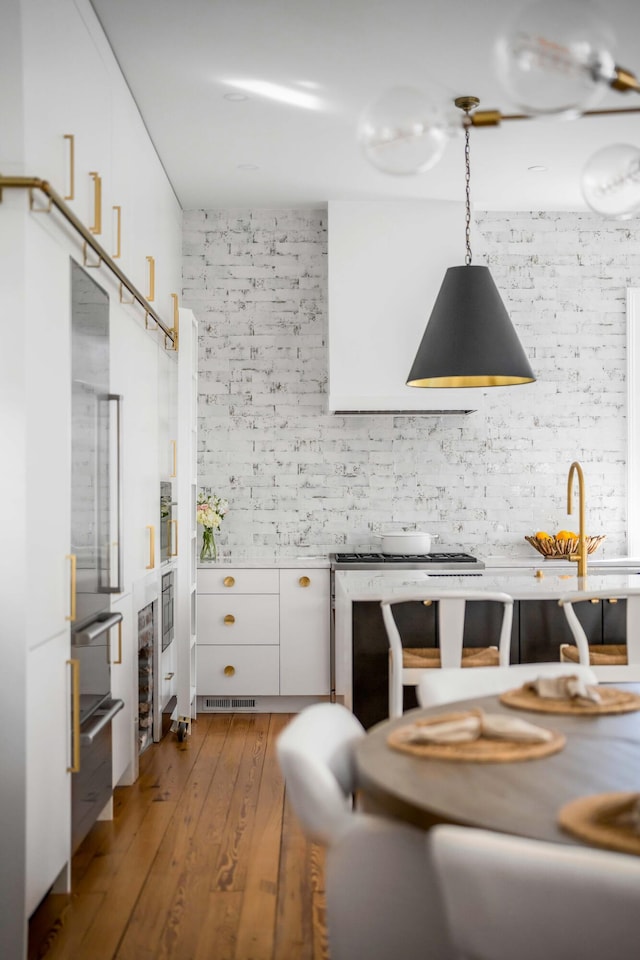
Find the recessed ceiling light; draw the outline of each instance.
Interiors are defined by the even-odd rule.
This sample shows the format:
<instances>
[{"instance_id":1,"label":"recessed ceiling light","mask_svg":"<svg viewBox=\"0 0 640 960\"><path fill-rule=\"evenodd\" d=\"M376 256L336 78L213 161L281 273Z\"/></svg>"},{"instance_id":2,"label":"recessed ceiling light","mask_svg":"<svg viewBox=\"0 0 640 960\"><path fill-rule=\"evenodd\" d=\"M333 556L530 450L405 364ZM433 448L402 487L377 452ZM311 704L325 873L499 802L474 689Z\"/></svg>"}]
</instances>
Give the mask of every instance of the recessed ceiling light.
<instances>
[{"instance_id":1,"label":"recessed ceiling light","mask_svg":"<svg viewBox=\"0 0 640 960\"><path fill-rule=\"evenodd\" d=\"M536 164L538 165L532 165L527 168L531 172L547 172L548 168L547 166Z\"/></svg>"},{"instance_id":2,"label":"recessed ceiling light","mask_svg":"<svg viewBox=\"0 0 640 960\"><path fill-rule=\"evenodd\" d=\"M237 169L243 171L256 171L260 168L258 165L251 163L237 163Z\"/></svg>"},{"instance_id":3,"label":"recessed ceiling light","mask_svg":"<svg viewBox=\"0 0 640 960\"><path fill-rule=\"evenodd\" d=\"M228 101L234 102L238 102L247 101L249 98L246 94L238 92L236 93L228 93L224 95L224 99Z\"/></svg>"}]
</instances>

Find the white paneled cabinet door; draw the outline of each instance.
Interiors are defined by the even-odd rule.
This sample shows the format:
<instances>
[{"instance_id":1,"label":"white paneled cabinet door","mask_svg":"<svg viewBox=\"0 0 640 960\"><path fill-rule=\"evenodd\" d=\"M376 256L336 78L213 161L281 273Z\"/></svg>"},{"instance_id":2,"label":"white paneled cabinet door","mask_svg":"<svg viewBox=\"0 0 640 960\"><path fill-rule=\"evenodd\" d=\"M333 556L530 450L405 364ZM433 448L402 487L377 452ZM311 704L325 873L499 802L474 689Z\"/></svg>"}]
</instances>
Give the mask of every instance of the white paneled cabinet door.
<instances>
[{"instance_id":1,"label":"white paneled cabinet door","mask_svg":"<svg viewBox=\"0 0 640 960\"><path fill-rule=\"evenodd\" d=\"M137 315L112 301L111 318L111 375L112 391L122 395L123 510L124 518L124 587L127 592L134 583L159 566L160 526L160 494L158 468L158 414L157 407L158 349L156 332L146 329Z\"/></svg>"},{"instance_id":2,"label":"white paneled cabinet door","mask_svg":"<svg viewBox=\"0 0 640 960\"><path fill-rule=\"evenodd\" d=\"M27 858L26 911L29 916L52 885L60 892L67 887L68 877L66 869L71 857L71 711L71 685L68 630L28 652L27 709Z\"/></svg>"},{"instance_id":3,"label":"white paneled cabinet door","mask_svg":"<svg viewBox=\"0 0 640 960\"><path fill-rule=\"evenodd\" d=\"M124 703L124 708L112 720L113 785L131 785L137 777L137 676L138 672L137 649L137 635L134 629L133 610L133 601L130 593L111 603L111 610L122 614L122 621L111 629L109 644L111 664L111 694L113 699L121 699Z\"/></svg>"},{"instance_id":4,"label":"white paneled cabinet door","mask_svg":"<svg viewBox=\"0 0 640 960\"><path fill-rule=\"evenodd\" d=\"M330 693L330 589L328 569L280 569L280 695L325 695Z\"/></svg>"}]
</instances>

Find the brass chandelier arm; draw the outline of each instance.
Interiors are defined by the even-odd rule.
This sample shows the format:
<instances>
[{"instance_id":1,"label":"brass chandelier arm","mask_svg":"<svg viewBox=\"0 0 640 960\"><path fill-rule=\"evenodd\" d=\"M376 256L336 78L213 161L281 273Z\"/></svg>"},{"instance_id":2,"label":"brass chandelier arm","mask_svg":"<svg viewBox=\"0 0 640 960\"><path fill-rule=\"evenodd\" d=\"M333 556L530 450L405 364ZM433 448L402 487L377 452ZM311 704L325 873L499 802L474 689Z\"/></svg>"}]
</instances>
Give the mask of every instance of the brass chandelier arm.
<instances>
[{"instance_id":1,"label":"brass chandelier arm","mask_svg":"<svg viewBox=\"0 0 640 960\"><path fill-rule=\"evenodd\" d=\"M539 121L541 117L528 114L504 114L499 110L481 110L469 115L465 122L475 127L498 126L504 121L521 120L534 120ZM611 116L640 113L640 106L635 107L623 108L610 108L586 111L580 114L580 118L594 116Z\"/></svg>"},{"instance_id":2,"label":"brass chandelier arm","mask_svg":"<svg viewBox=\"0 0 640 960\"><path fill-rule=\"evenodd\" d=\"M7 189L29 189L32 209L34 209L32 199L34 190L39 190L49 199L49 207L40 209L44 212L49 212L52 206L58 210L88 245L92 248L99 258L128 290L132 296L153 319L158 326L175 347L177 336L175 329L168 327L150 305L147 300L120 269L109 255L97 241L94 236L81 222L48 182L39 178L14 176L4 177L0 175L0 202L2 202L2 190Z\"/></svg>"}]
</instances>

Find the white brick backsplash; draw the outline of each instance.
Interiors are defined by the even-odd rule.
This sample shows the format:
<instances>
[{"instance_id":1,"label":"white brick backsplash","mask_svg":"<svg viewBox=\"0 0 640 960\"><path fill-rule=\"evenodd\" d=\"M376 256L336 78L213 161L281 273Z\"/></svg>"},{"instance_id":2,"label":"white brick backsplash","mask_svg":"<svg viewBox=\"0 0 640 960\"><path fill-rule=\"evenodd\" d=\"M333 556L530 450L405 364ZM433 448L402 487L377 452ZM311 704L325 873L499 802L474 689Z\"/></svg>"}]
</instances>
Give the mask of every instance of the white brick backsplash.
<instances>
[{"instance_id":1,"label":"white brick backsplash","mask_svg":"<svg viewBox=\"0 0 640 960\"><path fill-rule=\"evenodd\" d=\"M258 556L293 555L302 546L325 552L345 546L373 546L372 532L417 524L469 549L534 555L522 537L540 528L554 530L578 523L566 514L566 477L571 460L580 459L586 473L588 530L607 533L604 555L626 551L625 484L626 480L625 287L640 283L637 226L608 223L588 213L480 213L474 226L476 261L488 264L539 380L533 386L489 389L484 413L431 417L380 415L341 417L327 414L327 246L325 210L238 210L186 211L183 238L183 301L199 319L199 485L229 498L230 510L217 537L221 550L238 548Z\"/></svg>"}]
</instances>

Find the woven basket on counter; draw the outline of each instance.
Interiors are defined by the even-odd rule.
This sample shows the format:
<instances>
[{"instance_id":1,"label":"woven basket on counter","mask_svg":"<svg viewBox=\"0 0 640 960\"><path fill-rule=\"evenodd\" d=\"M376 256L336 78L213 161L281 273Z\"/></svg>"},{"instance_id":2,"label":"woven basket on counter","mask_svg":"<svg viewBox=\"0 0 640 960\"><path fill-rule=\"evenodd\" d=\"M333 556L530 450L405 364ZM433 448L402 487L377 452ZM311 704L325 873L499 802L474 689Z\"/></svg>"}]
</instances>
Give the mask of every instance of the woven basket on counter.
<instances>
[{"instance_id":1,"label":"woven basket on counter","mask_svg":"<svg viewBox=\"0 0 640 960\"><path fill-rule=\"evenodd\" d=\"M552 537L545 539L539 539L534 536L525 536L525 538L536 550L546 558L551 559L568 559L570 555L577 554L579 543L579 538L559 539ZM605 538L606 534L592 537L585 537L587 545L587 550L588 554L593 554Z\"/></svg>"}]
</instances>

